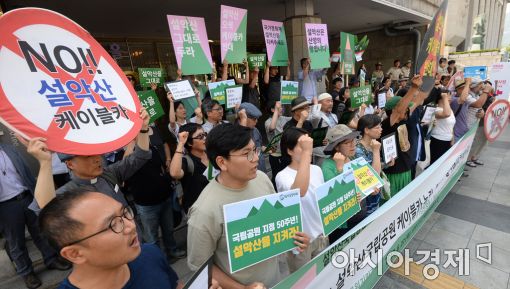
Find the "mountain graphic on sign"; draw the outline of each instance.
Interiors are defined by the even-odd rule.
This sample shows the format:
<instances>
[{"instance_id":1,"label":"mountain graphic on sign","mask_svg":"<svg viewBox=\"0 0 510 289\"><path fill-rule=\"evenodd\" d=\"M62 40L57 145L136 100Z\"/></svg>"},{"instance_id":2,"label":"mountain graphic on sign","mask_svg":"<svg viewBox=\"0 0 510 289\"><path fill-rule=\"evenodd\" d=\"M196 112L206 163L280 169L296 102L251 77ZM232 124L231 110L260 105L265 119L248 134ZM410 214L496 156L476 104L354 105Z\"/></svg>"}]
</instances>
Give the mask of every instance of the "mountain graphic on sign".
<instances>
[{"instance_id":1,"label":"mountain graphic on sign","mask_svg":"<svg viewBox=\"0 0 510 289\"><path fill-rule=\"evenodd\" d=\"M297 89L295 86L289 83L290 84L285 85L284 88L293 89Z\"/></svg>"},{"instance_id":2,"label":"mountain graphic on sign","mask_svg":"<svg viewBox=\"0 0 510 289\"><path fill-rule=\"evenodd\" d=\"M340 184L338 181L335 181L334 185L330 187L328 191L328 195L335 194L339 194L342 190L346 189L346 185L349 183L344 182L343 178Z\"/></svg>"},{"instance_id":3,"label":"mountain graphic on sign","mask_svg":"<svg viewBox=\"0 0 510 289\"><path fill-rule=\"evenodd\" d=\"M260 213L264 213L271 214L275 209L278 210L276 209L286 208L278 201L276 201L275 205L272 205L268 200L264 200L262 204L258 210L256 207L252 207L252 208L247 216L247 217L251 217L256 215Z\"/></svg>"}]
</instances>

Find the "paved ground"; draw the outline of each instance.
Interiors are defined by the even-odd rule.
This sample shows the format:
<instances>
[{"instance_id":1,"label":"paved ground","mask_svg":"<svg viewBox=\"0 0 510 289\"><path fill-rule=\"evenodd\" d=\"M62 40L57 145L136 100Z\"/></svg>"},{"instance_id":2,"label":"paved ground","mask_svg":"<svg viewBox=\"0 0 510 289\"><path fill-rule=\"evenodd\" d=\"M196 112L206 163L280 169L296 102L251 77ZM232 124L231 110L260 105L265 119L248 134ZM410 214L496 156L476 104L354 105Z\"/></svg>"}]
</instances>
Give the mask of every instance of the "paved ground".
<instances>
[{"instance_id":1,"label":"paved ground","mask_svg":"<svg viewBox=\"0 0 510 289\"><path fill-rule=\"evenodd\" d=\"M411 263L411 276L404 276L403 269L391 269L383 276L375 287L380 289L387 288L485 288L510 289L510 129L508 129L500 139L487 147L480 159L486 164L468 171L469 177L462 177L428 221L409 243L410 255L415 260L421 259L424 255L416 254L417 250L450 249L469 248L471 253L469 258L470 274L466 276L460 276L456 267L440 268L441 273L436 281L425 280L421 272L428 261L421 265ZM21 289L25 288L21 279L17 277L5 251L2 240L0 240L0 283L0 289ZM54 288L69 272L48 271L43 266L40 254L29 240L28 246L36 271L44 283L41 288ZM488 242L492 243L492 264L487 264L476 259L474 247L478 244ZM185 259L181 259L171 265L183 281L188 281L192 274L188 268ZM186 228L175 233L178 243L185 247ZM445 253L440 253L440 263L445 264ZM482 255L487 256L487 252L483 250ZM283 260L281 268L286 267Z\"/></svg>"},{"instance_id":2,"label":"paved ground","mask_svg":"<svg viewBox=\"0 0 510 289\"><path fill-rule=\"evenodd\" d=\"M484 288L510 289L510 129L507 128L504 134L494 143L489 145L480 158L486 165L475 168L470 168L468 172L469 177L463 177L442 202L428 221L410 242L408 247L414 260L420 259L424 256L415 252L419 250L431 250L438 249L442 250L465 248L470 249L470 274L466 276L460 276L457 268L451 267L446 269L440 268L442 280L438 282L425 282L423 275L416 272L407 277L403 277L399 269L390 271L383 276L375 288L469 288L477 287ZM492 247L492 264L484 263L476 258L476 244L491 243ZM446 254L440 254L440 263L445 264ZM482 257L488 257L487 250L481 250ZM432 263L429 261L424 264Z\"/></svg>"}]
</instances>

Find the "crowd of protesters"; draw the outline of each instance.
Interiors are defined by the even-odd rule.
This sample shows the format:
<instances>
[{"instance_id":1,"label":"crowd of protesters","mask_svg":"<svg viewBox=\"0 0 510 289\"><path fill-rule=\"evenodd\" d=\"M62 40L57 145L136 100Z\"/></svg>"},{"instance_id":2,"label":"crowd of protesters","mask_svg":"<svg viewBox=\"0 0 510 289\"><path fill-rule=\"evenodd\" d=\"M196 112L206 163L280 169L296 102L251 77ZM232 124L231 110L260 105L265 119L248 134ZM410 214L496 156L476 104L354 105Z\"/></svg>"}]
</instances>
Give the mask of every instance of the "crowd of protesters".
<instances>
[{"instance_id":1,"label":"crowd of protesters","mask_svg":"<svg viewBox=\"0 0 510 289\"><path fill-rule=\"evenodd\" d=\"M303 58L296 79L299 83L299 96L289 105L280 104L280 81L290 79L289 63L284 74L269 62L263 71L251 70L245 62L243 78L229 75L229 64L225 61L219 72L211 75L211 81L231 79L243 86L242 104L234 109L228 122L225 107L206 93L202 96L196 89L197 106L189 119L184 103L174 100L172 95L153 85L169 115L151 124L144 109L140 114L143 125L136 139L111 157L57 154L69 172L64 182L54 170L56 157L47 148L44 138L23 140L29 153L39 161L40 167L36 183L22 156L9 146L0 143L0 227L19 275L23 277L28 288L37 288L42 283L34 273L25 243L26 225L48 268L62 270L74 268L59 288L179 288L184 286L167 262L186 257L190 269L197 270L213 255L213 288L269 288L281 280L279 259L274 257L235 273L230 273L222 206L227 204L298 188L302 199L303 231L293 236L299 252L285 254L290 272L294 272L376 210L386 201L397 194L417 176L417 164L428 159L433 164L480 119L493 99L492 82L472 79L451 79L457 70L454 63L441 58L434 88L429 92L421 91L422 76L412 74L412 61L407 61L402 67L399 60L385 73L379 61L364 84L356 74L347 84L335 69L311 70L309 58ZM374 190L365 200L358 197L362 210L328 236L324 236L314 196L317 187L342 173L345 164L362 156L390 185ZM358 108L351 108L350 87L372 85L373 101ZM472 168L483 164L479 157L487 142L482 127L477 130L467 165ZM381 152L381 139L391 134L396 136L397 158L385 161ZM187 246L180 249L174 237L175 229L187 229ZM426 123L422 121L427 106L435 109L432 120ZM328 79L331 74L328 92L320 92L318 80ZM178 79L188 79L195 85L194 76L182 76L178 70ZM378 107L378 97L386 97L385 107ZM323 133L322 139L311 138L320 129ZM129 78L136 86L136 77L130 73ZM369 75L363 64L359 72ZM429 156L425 145L430 142Z\"/></svg>"}]
</instances>

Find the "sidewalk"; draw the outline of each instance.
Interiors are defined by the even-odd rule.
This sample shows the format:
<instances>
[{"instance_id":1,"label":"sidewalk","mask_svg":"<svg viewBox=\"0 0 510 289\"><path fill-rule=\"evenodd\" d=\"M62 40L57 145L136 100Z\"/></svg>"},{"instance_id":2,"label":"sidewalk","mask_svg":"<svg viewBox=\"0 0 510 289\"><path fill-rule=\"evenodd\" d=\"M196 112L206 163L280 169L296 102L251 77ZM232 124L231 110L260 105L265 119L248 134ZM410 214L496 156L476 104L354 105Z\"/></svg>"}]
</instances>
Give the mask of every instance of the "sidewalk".
<instances>
[{"instance_id":1,"label":"sidewalk","mask_svg":"<svg viewBox=\"0 0 510 289\"><path fill-rule=\"evenodd\" d=\"M438 207L435 212L408 244L410 255L415 262L425 257L423 254L416 254L418 250L429 250L439 249L441 253L439 259L440 277L435 281L426 281L421 272L414 272L409 276L405 276L400 269L390 270L383 276L374 288L477 288L484 288L510 289L510 129L507 128L501 137L495 142L487 147L480 158L485 164L476 168L469 168L469 177L462 177ZM458 250L462 248L468 248L470 252L469 261L469 276L460 276L457 268L450 266L446 269L442 267L447 258L443 250ZM488 264L477 259L476 252L476 244L490 243L492 247L492 264ZM484 257L488 257L488 249L482 249L480 253ZM432 263L429 257L423 265Z\"/></svg>"}]
</instances>

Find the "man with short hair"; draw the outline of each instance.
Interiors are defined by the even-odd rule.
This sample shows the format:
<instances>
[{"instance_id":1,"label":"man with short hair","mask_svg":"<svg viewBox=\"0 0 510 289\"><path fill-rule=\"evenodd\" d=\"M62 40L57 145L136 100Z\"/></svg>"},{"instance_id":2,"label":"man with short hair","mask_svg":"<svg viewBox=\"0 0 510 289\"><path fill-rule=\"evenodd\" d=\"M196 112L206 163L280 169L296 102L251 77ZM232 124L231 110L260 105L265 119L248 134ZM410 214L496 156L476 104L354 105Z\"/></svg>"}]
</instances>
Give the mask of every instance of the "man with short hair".
<instances>
[{"instance_id":1,"label":"man with short hair","mask_svg":"<svg viewBox=\"0 0 510 289\"><path fill-rule=\"evenodd\" d=\"M252 138L255 143L256 147L260 150L264 150L263 143L262 135L256 126L259 118L262 116L262 113L257 107L250 103L240 103L238 115L240 125L247 127L252 129ZM258 169L266 173L265 159L264 157L260 157L259 160Z\"/></svg>"},{"instance_id":2,"label":"man with short hair","mask_svg":"<svg viewBox=\"0 0 510 289\"><path fill-rule=\"evenodd\" d=\"M340 90L342 89L343 85L343 79L340 77L339 77L332 80L332 89L330 92L331 95L333 99L333 107L332 109L333 113L337 114L338 112L338 106L339 104L342 100L340 96Z\"/></svg>"},{"instance_id":3,"label":"man with short hair","mask_svg":"<svg viewBox=\"0 0 510 289\"><path fill-rule=\"evenodd\" d=\"M272 287L281 280L278 258L274 257L266 260L234 273L230 273L228 248L224 229L223 206L228 204L276 193L268 176L256 169L260 153L253 142L250 128L232 124L222 124L209 132L206 144L206 149L209 160L220 172L205 188L189 211L188 232L188 264L191 270L197 270L212 254L214 261L213 276L223 288L261 288ZM306 234L299 232L293 237L301 253L309 245L309 239Z\"/></svg>"},{"instance_id":4,"label":"man with short hair","mask_svg":"<svg viewBox=\"0 0 510 289\"><path fill-rule=\"evenodd\" d=\"M73 272L60 284L59 289L94 288L149 288L153 289L162 288L182 288L182 284L178 283L178 278L176 274L169 266L164 256L157 246L153 244L140 245L134 220L134 214L130 207L124 205L102 193L78 189L68 191L54 198L41 210L39 223L43 233L58 250L62 256L73 264Z\"/></svg>"},{"instance_id":5,"label":"man with short hair","mask_svg":"<svg viewBox=\"0 0 510 289\"><path fill-rule=\"evenodd\" d=\"M310 58L301 58L301 68L298 73L299 89L299 95L305 97L310 103L315 98L317 98L317 83L320 78L321 80L323 76L327 71L327 69L318 70L316 69L311 70L311 65Z\"/></svg>"},{"instance_id":6,"label":"man with short hair","mask_svg":"<svg viewBox=\"0 0 510 289\"><path fill-rule=\"evenodd\" d=\"M205 116L206 116L206 120L202 126L203 130L207 133L209 133L212 129L214 127L222 123L226 122L228 122L223 120L223 108L219 103L218 101L213 99L209 99L209 100L203 102L202 105L202 110Z\"/></svg>"},{"instance_id":7,"label":"man with short hair","mask_svg":"<svg viewBox=\"0 0 510 289\"><path fill-rule=\"evenodd\" d=\"M268 111L271 109L268 106L269 103L275 102L280 100L281 88L281 84L282 76L280 75L279 66L272 66L272 62L268 61L265 68L264 73L264 79L263 79L265 86L264 85L265 106ZM285 76L282 78L285 80L290 80L290 60L288 63Z\"/></svg>"},{"instance_id":8,"label":"man with short hair","mask_svg":"<svg viewBox=\"0 0 510 289\"><path fill-rule=\"evenodd\" d=\"M79 155L59 154L60 159L65 162L67 166L72 173L72 177L70 181L55 191L52 177L51 154L47 153L48 149L44 138L33 138L28 142L23 140L27 147L27 151L31 154L39 161L40 169L34 194L38 205L32 208L36 211L43 207L54 198L56 194L61 194L69 190L79 187L86 187L110 196L124 205L128 204L126 199L120 188L123 182L129 178L149 160L152 156L149 146L149 116L144 108L141 108L140 117L143 121L141 129L137 137L134 152L122 160L103 168L103 159L102 155Z\"/></svg>"}]
</instances>

